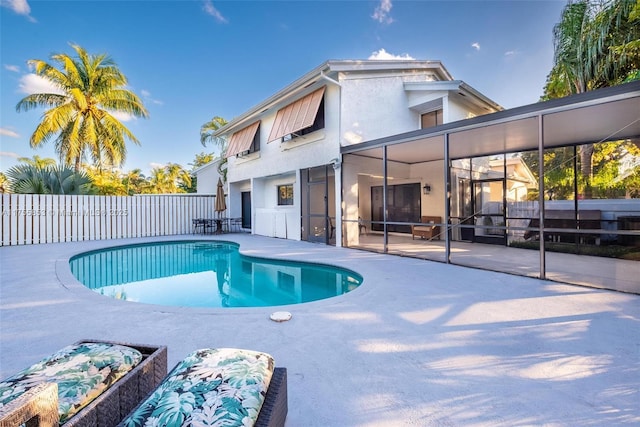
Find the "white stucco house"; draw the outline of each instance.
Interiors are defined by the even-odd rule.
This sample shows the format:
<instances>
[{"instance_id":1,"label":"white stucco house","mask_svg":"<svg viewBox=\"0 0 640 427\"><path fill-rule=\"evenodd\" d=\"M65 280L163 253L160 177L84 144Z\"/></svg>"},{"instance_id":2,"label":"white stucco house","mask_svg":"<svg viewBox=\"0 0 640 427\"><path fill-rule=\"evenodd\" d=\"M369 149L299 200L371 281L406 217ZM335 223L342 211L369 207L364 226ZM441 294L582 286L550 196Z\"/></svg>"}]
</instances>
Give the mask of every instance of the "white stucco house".
<instances>
[{"instance_id":1,"label":"white stucco house","mask_svg":"<svg viewBox=\"0 0 640 427\"><path fill-rule=\"evenodd\" d=\"M341 245L341 219L370 221L376 214L375 201L384 175L380 162L361 155L358 168L350 168L348 174L340 173L342 162L341 147L356 145L368 141L502 110L500 106L462 81L453 78L441 62L417 60L330 60L315 68L286 87L238 116L216 132L214 136L227 138L229 216L243 217L243 226L260 235ZM422 214L444 215L444 197L429 197L429 193L443 193L445 189L420 190L431 182L441 182L445 170L441 163L424 166L424 170L414 170L407 180L393 184L411 183L418 188L417 199L425 198L416 219ZM348 203L357 198L359 203Z\"/></svg>"},{"instance_id":2,"label":"white stucco house","mask_svg":"<svg viewBox=\"0 0 640 427\"><path fill-rule=\"evenodd\" d=\"M196 193L206 195L216 195L218 179L222 177L218 170L221 159L217 159L191 171L193 176L197 177L197 184Z\"/></svg>"}]
</instances>

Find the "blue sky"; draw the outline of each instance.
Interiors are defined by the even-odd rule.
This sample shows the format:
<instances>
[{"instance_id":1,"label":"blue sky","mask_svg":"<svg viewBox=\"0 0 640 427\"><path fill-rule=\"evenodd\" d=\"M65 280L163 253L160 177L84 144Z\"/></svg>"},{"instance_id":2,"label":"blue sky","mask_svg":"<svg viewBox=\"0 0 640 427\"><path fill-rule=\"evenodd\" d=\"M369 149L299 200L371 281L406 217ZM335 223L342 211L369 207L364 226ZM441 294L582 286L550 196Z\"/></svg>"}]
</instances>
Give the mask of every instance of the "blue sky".
<instances>
[{"instance_id":1,"label":"blue sky","mask_svg":"<svg viewBox=\"0 0 640 427\"><path fill-rule=\"evenodd\" d=\"M196 153L216 151L211 147L203 147L199 141L199 127L216 115L230 120L329 59L359 59L397 57L442 61L454 78L462 80L506 108L529 104L538 101L553 59L552 30L566 1L402 1L398 0L312 1L155 1L58 1L0 0L0 74L0 170L5 171L16 163L16 157L56 157L52 143L36 150L29 148L29 140L44 110L16 113L15 104L39 84L25 63L30 59L48 60L52 53L73 53L69 43L79 44L92 54L106 53L111 56L128 78L130 88L142 98L150 113L150 119L129 120L125 123L141 142L140 146L129 144L124 170L139 168L148 174L153 166L174 162L188 168Z\"/></svg>"}]
</instances>

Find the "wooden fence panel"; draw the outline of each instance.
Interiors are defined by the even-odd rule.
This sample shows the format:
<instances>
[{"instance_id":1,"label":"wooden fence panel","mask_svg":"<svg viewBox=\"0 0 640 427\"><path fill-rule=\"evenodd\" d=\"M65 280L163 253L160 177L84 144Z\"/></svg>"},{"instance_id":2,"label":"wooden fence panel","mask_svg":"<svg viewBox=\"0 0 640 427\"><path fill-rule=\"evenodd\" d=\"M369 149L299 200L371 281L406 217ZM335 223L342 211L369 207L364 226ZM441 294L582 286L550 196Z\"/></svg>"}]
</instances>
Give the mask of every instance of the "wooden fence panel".
<instances>
[{"instance_id":1,"label":"wooden fence panel","mask_svg":"<svg viewBox=\"0 0 640 427\"><path fill-rule=\"evenodd\" d=\"M105 196L47 195L2 194L0 198L1 202L2 219L0 223L0 244L3 246L108 239L115 239L186 234L192 233L192 219L213 216L214 196L184 195Z\"/></svg>"}]
</instances>

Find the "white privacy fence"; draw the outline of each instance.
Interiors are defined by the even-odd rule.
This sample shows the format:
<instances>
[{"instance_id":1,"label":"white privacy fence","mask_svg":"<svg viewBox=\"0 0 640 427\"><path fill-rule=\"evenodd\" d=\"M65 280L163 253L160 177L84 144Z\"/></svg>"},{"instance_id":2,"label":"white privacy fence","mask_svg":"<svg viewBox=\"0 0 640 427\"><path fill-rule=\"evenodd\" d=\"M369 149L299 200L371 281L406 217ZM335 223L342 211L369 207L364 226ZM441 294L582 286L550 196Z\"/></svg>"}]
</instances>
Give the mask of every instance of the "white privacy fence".
<instances>
[{"instance_id":1,"label":"white privacy fence","mask_svg":"<svg viewBox=\"0 0 640 427\"><path fill-rule=\"evenodd\" d=\"M214 218L215 197L211 195L158 195L112 196L46 195L30 194L1 194L1 246L94 240L160 236L192 233L192 220L196 218Z\"/></svg>"}]
</instances>

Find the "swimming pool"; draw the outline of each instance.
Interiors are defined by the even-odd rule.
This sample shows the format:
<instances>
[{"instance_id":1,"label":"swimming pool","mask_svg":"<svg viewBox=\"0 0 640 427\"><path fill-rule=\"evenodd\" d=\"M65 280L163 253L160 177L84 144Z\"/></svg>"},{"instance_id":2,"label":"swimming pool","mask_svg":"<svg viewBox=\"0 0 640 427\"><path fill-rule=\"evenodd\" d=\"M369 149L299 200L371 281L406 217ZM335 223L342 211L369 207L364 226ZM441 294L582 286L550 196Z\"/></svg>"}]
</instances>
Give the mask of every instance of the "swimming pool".
<instances>
[{"instance_id":1,"label":"swimming pool","mask_svg":"<svg viewBox=\"0 0 640 427\"><path fill-rule=\"evenodd\" d=\"M325 299L346 293L358 287L362 282L362 276L347 269L320 264L275 260L245 256L239 253L239 245L231 242L213 241L180 241L122 246L84 253L73 257L69 260L71 271L76 279L95 292L117 299L145 303L173 306L198 307L253 307L295 304Z\"/></svg>"}]
</instances>

